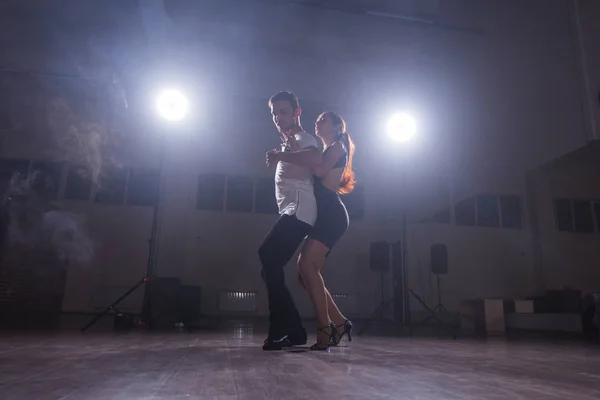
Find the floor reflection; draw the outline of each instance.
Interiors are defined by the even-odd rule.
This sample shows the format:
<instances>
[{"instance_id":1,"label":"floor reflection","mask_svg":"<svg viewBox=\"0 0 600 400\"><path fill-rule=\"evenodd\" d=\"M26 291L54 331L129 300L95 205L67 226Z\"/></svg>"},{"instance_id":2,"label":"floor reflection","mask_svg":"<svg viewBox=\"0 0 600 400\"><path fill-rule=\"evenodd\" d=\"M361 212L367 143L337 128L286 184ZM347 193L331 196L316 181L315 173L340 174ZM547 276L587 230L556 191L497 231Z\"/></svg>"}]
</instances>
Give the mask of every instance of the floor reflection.
<instances>
[{"instance_id":1,"label":"floor reflection","mask_svg":"<svg viewBox=\"0 0 600 400\"><path fill-rule=\"evenodd\" d=\"M350 343L345 340L327 352L309 351L316 338L315 330L309 330L308 344L267 353L261 349L265 333L261 325L236 322L221 330L184 332L131 332L127 334L81 334L77 332L27 335L15 334L0 337L0 398L45 400L64 399L92 400L109 399L179 400L186 399L238 400L313 400L341 398L345 400L421 399L426 400L449 399L503 400L507 399L600 400L599 360L597 349L571 342L553 343L528 340L509 342L502 340L479 341L466 339L451 341L446 338L404 338L361 336Z\"/></svg>"},{"instance_id":2,"label":"floor reflection","mask_svg":"<svg viewBox=\"0 0 600 400\"><path fill-rule=\"evenodd\" d=\"M249 339L253 338L254 328L253 330L253 325L249 324L238 324L234 326L233 331L233 338L236 339Z\"/></svg>"}]
</instances>

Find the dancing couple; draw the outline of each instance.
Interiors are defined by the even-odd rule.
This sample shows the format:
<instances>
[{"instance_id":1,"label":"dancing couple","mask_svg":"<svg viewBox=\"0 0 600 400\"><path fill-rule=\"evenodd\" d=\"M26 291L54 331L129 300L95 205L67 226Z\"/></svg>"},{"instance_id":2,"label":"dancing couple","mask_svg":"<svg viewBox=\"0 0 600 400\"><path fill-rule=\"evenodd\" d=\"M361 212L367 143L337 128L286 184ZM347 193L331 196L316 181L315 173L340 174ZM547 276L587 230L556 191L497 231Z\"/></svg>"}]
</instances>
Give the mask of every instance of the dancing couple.
<instances>
[{"instance_id":1,"label":"dancing couple","mask_svg":"<svg viewBox=\"0 0 600 400\"><path fill-rule=\"evenodd\" d=\"M281 135L282 143L281 150L270 150L266 156L267 166L276 166L275 180L276 196L280 217L268 233L259 249L259 255L262 265L262 275L267 287L270 315L269 334L263 345L263 350L279 350L284 347L307 344L307 336L298 311L290 293L285 284L284 268L302 242L306 238L298 259L299 281L309 294L315 309L317 325L317 340L310 350L325 350L338 344L345 334L351 341L352 324L339 310L330 293L325 286L321 272L329 252L347 229L349 224L348 213L338 194L348 194L354 187L355 181L352 166L354 144L347 131L345 121L338 115L332 112L324 112L316 119L315 132L324 144L324 152L320 152L317 140L314 136L304 131L300 123L301 110L297 96L289 92L280 92L271 97L269 104L275 126Z\"/></svg>"}]
</instances>

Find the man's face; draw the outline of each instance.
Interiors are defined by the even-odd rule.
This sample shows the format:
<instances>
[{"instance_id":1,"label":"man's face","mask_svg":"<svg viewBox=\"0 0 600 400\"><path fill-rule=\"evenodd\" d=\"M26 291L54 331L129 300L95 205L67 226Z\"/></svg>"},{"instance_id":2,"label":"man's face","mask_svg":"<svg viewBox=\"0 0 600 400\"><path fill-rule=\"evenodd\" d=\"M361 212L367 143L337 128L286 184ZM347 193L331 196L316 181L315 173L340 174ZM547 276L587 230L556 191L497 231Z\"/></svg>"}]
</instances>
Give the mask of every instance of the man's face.
<instances>
[{"instance_id":1,"label":"man's face","mask_svg":"<svg viewBox=\"0 0 600 400\"><path fill-rule=\"evenodd\" d=\"M271 110L273 121L278 130L282 133L288 132L289 130L293 128L296 122L297 114L299 110L293 111L291 104L287 101L283 100L274 102L271 106Z\"/></svg>"}]
</instances>

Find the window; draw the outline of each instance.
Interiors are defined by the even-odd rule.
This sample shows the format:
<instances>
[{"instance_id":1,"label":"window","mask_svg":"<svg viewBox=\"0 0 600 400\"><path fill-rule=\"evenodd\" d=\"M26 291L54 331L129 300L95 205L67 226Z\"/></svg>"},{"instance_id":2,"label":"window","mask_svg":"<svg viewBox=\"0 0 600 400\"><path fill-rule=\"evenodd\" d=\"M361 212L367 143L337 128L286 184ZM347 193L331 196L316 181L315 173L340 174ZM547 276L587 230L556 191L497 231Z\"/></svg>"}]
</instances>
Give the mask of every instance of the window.
<instances>
[{"instance_id":1,"label":"window","mask_svg":"<svg viewBox=\"0 0 600 400\"><path fill-rule=\"evenodd\" d=\"M221 175L201 175L198 180L197 198L196 209L203 210L222 211L223 207L225 186L225 176Z\"/></svg>"},{"instance_id":2,"label":"window","mask_svg":"<svg viewBox=\"0 0 600 400\"><path fill-rule=\"evenodd\" d=\"M89 170L81 166L70 166L68 170L67 179L64 196L66 199L75 200L82 200L86 201L89 200L92 186L91 176Z\"/></svg>"},{"instance_id":3,"label":"window","mask_svg":"<svg viewBox=\"0 0 600 400\"><path fill-rule=\"evenodd\" d=\"M349 217L352 220L359 220L364 217L365 207L365 192L364 187L360 186L356 186L353 191L346 195L342 196L342 200L346 206Z\"/></svg>"},{"instance_id":4,"label":"window","mask_svg":"<svg viewBox=\"0 0 600 400\"><path fill-rule=\"evenodd\" d=\"M503 196L499 196L500 210L502 226L503 228L514 229L522 229L523 226L522 215L521 199L516 196L504 195Z\"/></svg>"},{"instance_id":5,"label":"window","mask_svg":"<svg viewBox=\"0 0 600 400\"><path fill-rule=\"evenodd\" d=\"M229 212L253 212L253 195L254 190L253 185L254 183L252 178L248 177L229 177L227 180L227 193L226 210Z\"/></svg>"},{"instance_id":6,"label":"window","mask_svg":"<svg viewBox=\"0 0 600 400\"><path fill-rule=\"evenodd\" d=\"M455 216L456 224L462 226L475 226L476 224L475 197L471 197L456 203L455 208Z\"/></svg>"},{"instance_id":7,"label":"window","mask_svg":"<svg viewBox=\"0 0 600 400\"><path fill-rule=\"evenodd\" d=\"M587 201L577 200L572 200L574 228L576 232L585 233L594 233L594 224L591 205L591 202Z\"/></svg>"},{"instance_id":8,"label":"window","mask_svg":"<svg viewBox=\"0 0 600 400\"><path fill-rule=\"evenodd\" d=\"M128 185L127 194L127 200L126 204L133 205L150 206L155 204L157 199L159 179L159 175L158 171L140 170L133 169L131 173Z\"/></svg>"},{"instance_id":9,"label":"window","mask_svg":"<svg viewBox=\"0 0 600 400\"><path fill-rule=\"evenodd\" d=\"M255 197L255 212L259 213L268 214L278 214L278 208L277 203L275 197L275 186L273 178L260 178L256 180Z\"/></svg>"},{"instance_id":10,"label":"window","mask_svg":"<svg viewBox=\"0 0 600 400\"><path fill-rule=\"evenodd\" d=\"M123 204L125 195L125 190L128 170L124 168L109 168L103 170L99 178L99 185L95 197L96 202L104 204Z\"/></svg>"},{"instance_id":11,"label":"window","mask_svg":"<svg viewBox=\"0 0 600 400\"><path fill-rule=\"evenodd\" d=\"M438 223L450 223L451 219L451 211L450 206L448 206L436 212L432 217L432 221Z\"/></svg>"},{"instance_id":12,"label":"window","mask_svg":"<svg viewBox=\"0 0 600 400\"><path fill-rule=\"evenodd\" d=\"M594 220L592 210L592 205L591 201L562 199L555 199L554 203L556 224L559 231L564 231L584 233L590 233L594 232Z\"/></svg>"},{"instance_id":13,"label":"window","mask_svg":"<svg viewBox=\"0 0 600 400\"><path fill-rule=\"evenodd\" d=\"M63 165L62 163L54 162L37 162L32 164L32 173L34 177L34 188L36 192L40 197L52 200L56 200L57 199Z\"/></svg>"},{"instance_id":14,"label":"window","mask_svg":"<svg viewBox=\"0 0 600 400\"><path fill-rule=\"evenodd\" d=\"M498 204L498 200L497 196L493 195L477 195L477 225L483 227L499 227L500 223Z\"/></svg>"},{"instance_id":15,"label":"window","mask_svg":"<svg viewBox=\"0 0 600 400\"><path fill-rule=\"evenodd\" d=\"M556 224L559 231L574 231L574 224L570 200L562 199L555 199L554 203Z\"/></svg>"},{"instance_id":16,"label":"window","mask_svg":"<svg viewBox=\"0 0 600 400\"><path fill-rule=\"evenodd\" d=\"M25 177L28 175L29 167L29 160L23 159L5 159L0 161L0 189L3 193L10 188L9 187L11 180L13 176L17 175L21 177Z\"/></svg>"},{"instance_id":17,"label":"window","mask_svg":"<svg viewBox=\"0 0 600 400\"><path fill-rule=\"evenodd\" d=\"M457 225L466 226L495 227L499 227L513 229L522 229L523 225L521 200L518 196L508 195L501 195L485 194L474 197L470 197L455 204L455 219ZM439 218L440 222L445 217L440 210L434 218Z\"/></svg>"}]
</instances>

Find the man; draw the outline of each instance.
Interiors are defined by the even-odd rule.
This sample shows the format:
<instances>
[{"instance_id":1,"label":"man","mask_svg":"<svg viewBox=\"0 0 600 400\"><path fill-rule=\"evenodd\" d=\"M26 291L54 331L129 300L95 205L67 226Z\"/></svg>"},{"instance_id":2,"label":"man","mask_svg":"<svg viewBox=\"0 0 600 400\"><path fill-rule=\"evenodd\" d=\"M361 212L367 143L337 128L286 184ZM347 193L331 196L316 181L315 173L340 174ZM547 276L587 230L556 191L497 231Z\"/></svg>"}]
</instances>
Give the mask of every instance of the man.
<instances>
[{"instance_id":1,"label":"man","mask_svg":"<svg viewBox=\"0 0 600 400\"><path fill-rule=\"evenodd\" d=\"M301 109L296 96L289 92L280 92L271 97L269 103L274 123L283 138L282 150L272 150L267 153L267 166L277 165L275 177L275 191L280 216L265 238L259 249L259 256L263 267L262 275L267 287L270 315L269 335L263 346L263 350L278 350L288 346L306 344L307 338L299 313L286 286L283 269L309 232L317 217L317 208L313 188L312 166L320 162L321 154L315 137L303 131L300 122ZM291 144L297 151L291 151Z\"/></svg>"}]
</instances>

